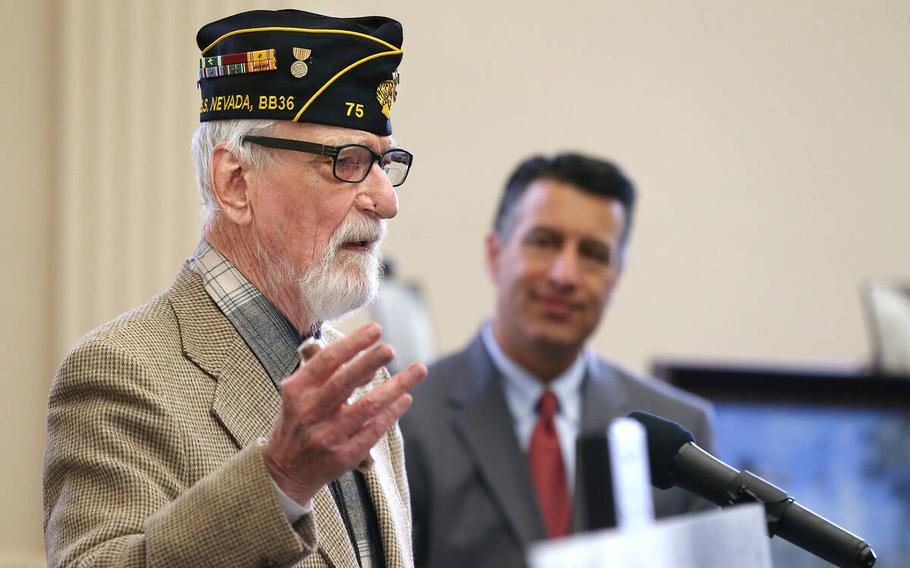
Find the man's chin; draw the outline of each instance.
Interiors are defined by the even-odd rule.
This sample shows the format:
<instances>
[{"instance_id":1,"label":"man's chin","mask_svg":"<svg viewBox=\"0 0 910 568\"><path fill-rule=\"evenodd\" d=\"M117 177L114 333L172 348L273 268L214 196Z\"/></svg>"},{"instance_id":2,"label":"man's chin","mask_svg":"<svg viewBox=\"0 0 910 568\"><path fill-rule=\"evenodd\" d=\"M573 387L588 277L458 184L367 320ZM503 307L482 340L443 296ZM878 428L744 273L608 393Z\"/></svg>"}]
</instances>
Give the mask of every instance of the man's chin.
<instances>
[{"instance_id":1,"label":"man's chin","mask_svg":"<svg viewBox=\"0 0 910 568\"><path fill-rule=\"evenodd\" d=\"M590 334L586 333L576 325L569 325L563 322L549 322L533 322L527 326L527 334L532 344L541 350L571 351L579 349L587 339Z\"/></svg>"},{"instance_id":2,"label":"man's chin","mask_svg":"<svg viewBox=\"0 0 910 568\"><path fill-rule=\"evenodd\" d=\"M315 278L305 278L300 281L300 289L302 305L311 318L323 321L339 320L372 302L377 295L379 284L378 268L358 263L349 263L336 266L332 272Z\"/></svg>"}]
</instances>

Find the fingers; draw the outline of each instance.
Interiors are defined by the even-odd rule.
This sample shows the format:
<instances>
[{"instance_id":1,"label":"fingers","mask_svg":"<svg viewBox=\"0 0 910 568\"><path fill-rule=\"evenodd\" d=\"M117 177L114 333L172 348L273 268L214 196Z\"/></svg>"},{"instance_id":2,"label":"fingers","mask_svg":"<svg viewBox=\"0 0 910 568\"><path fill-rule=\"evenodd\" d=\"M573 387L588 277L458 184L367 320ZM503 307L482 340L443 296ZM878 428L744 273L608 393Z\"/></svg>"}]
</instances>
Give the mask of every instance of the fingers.
<instances>
[{"instance_id":1,"label":"fingers","mask_svg":"<svg viewBox=\"0 0 910 568\"><path fill-rule=\"evenodd\" d=\"M381 328L376 324L368 324L359 328L349 335L325 347L282 382L281 391L286 404L293 406L303 403L309 412L315 411L319 413L329 412L349 396L354 389L368 382L377 369L390 361L394 354L388 346L376 346L365 353L361 352L377 342L381 334Z\"/></svg>"},{"instance_id":2,"label":"fingers","mask_svg":"<svg viewBox=\"0 0 910 568\"><path fill-rule=\"evenodd\" d=\"M351 421L345 426L349 428L354 425L347 440L339 450L347 459L352 467L363 459L367 453L410 407L412 403L412 397L407 391L426 377L427 369L423 364L414 364L394 376L392 380L384 384L345 409L347 415L344 419Z\"/></svg>"},{"instance_id":3,"label":"fingers","mask_svg":"<svg viewBox=\"0 0 910 568\"><path fill-rule=\"evenodd\" d=\"M379 368L389 363L394 358L394 350L388 344L380 344L372 347L355 358L347 365L336 371L334 375L325 383L313 399L315 416L321 417L332 412L343 402L347 400L355 389L370 382Z\"/></svg>"},{"instance_id":4,"label":"fingers","mask_svg":"<svg viewBox=\"0 0 910 568\"><path fill-rule=\"evenodd\" d=\"M351 437L348 443L352 454L357 460L353 463L358 463L366 454L410 407L413 399L409 394L405 394L389 406L386 411L373 418Z\"/></svg>"},{"instance_id":5,"label":"fingers","mask_svg":"<svg viewBox=\"0 0 910 568\"><path fill-rule=\"evenodd\" d=\"M414 364L372 390L349 405L343 403L356 388L372 380L377 370L393 358L394 352L388 344L377 344L381 331L378 325L369 324L324 348L282 384L282 409L263 454L270 472L283 491L299 502L305 502L324 484L355 467L367 453L407 410L412 403L408 390L425 378L428 369L421 364Z\"/></svg>"},{"instance_id":6,"label":"fingers","mask_svg":"<svg viewBox=\"0 0 910 568\"><path fill-rule=\"evenodd\" d=\"M323 425L320 429L327 446L346 455L353 455L356 462L363 458L362 453L371 448L396 420L401 417L410 406L411 400L408 390L426 377L426 367L420 364L415 364L397 374L389 381L379 386L350 405L338 407L316 420L322 421ZM368 446L362 447L365 442L369 442Z\"/></svg>"},{"instance_id":7,"label":"fingers","mask_svg":"<svg viewBox=\"0 0 910 568\"><path fill-rule=\"evenodd\" d=\"M293 375L289 379L299 374L305 377L307 382L313 386L317 386L325 382L336 370L356 356L360 352L378 341L381 335L381 327L377 324L372 323L362 326L349 335L334 342L319 351L316 356L309 360L303 368L304 372L299 371Z\"/></svg>"},{"instance_id":8,"label":"fingers","mask_svg":"<svg viewBox=\"0 0 910 568\"><path fill-rule=\"evenodd\" d=\"M407 394L410 389L424 379L427 373L426 367L421 364L413 364L394 376L391 380L381 385L352 404L342 409L342 418L339 424L339 428L348 435L352 435L366 425L386 414L390 414L392 423L402 415L410 405L410 395ZM406 405L401 407L402 399L407 399Z\"/></svg>"}]
</instances>

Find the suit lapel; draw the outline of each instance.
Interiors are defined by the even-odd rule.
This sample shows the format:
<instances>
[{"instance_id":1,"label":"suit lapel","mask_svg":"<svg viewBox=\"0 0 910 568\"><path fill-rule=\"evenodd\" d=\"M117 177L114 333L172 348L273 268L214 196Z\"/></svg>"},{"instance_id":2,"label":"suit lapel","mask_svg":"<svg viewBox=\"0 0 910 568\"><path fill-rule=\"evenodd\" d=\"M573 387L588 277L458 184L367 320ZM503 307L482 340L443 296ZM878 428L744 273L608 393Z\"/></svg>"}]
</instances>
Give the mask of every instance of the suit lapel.
<instances>
[{"instance_id":1,"label":"suit lapel","mask_svg":"<svg viewBox=\"0 0 910 568\"><path fill-rule=\"evenodd\" d=\"M468 363L464 381L455 381L450 400L455 407L454 428L480 471L484 482L511 529L524 545L543 539L546 535L526 459L519 446L501 385L501 379L478 336L467 350Z\"/></svg>"},{"instance_id":2,"label":"suit lapel","mask_svg":"<svg viewBox=\"0 0 910 568\"><path fill-rule=\"evenodd\" d=\"M280 397L271 380L266 374L259 363L249 351L244 343L229 360L217 378L217 386L211 409L234 439L239 448L246 447L262 436L268 436L280 408Z\"/></svg>"},{"instance_id":3,"label":"suit lapel","mask_svg":"<svg viewBox=\"0 0 910 568\"><path fill-rule=\"evenodd\" d=\"M239 448L248 446L259 437L268 434L280 406L280 396L262 367L243 340L203 288L201 277L186 266L178 276L168 295L177 317L184 354L192 361L217 381L212 410Z\"/></svg>"},{"instance_id":4,"label":"suit lapel","mask_svg":"<svg viewBox=\"0 0 910 568\"><path fill-rule=\"evenodd\" d=\"M328 487L324 487L317 492L314 501L314 511L319 522L318 545L318 552L329 565L337 567L349 567L354 568L358 566L358 562L350 541L350 538L334 499Z\"/></svg>"},{"instance_id":5,"label":"suit lapel","mask_svg":"<svg viewBox=\"0 0 910 568\"><path fill-rule=\"evenodd\" d=\"M217 382L211 409L239 449L254 443L258 437L268 435L280 408L281 398L272 381L244 341L204 289L200 276L188 267L184 268L167 294L176 314L185 356L213 378ZM323 486L314 498L314 510L318 520L319 532L318 553L332 566L356 568L358 563L340 514L329 489ZM370 489L375 503L382 492ZM383 534L384 545L389 547L390 540ZM380 484L375 479L371 486Z\"/></svg>"},{"instance_id":6,"label":"suit lapel","mask_svg":"<svg viewBox=\"0 0 910 568\"><path fill-rule=\"evenodd\" d=\"M373 467L364 474L365 481L373 504L379 527L384 555L386 568L403 568L412 566L410 561L411 535L407 528L408 524L402 521L408 513L407 509L400 499L400 495L392 481L397 477L389 468L390 461L385 459L376 459ZM388 453L387 436L372 451L376 451L381 448L380 453Z\"/></svg>"},{"instance_id":7,"label":"suit lapel","mask_svg":"<svg viewBox=\"0 0 910 568\"><path fill-rule=\"evenodd\" d=\"M580 434L597 431L603 432L607 430L611 421L626 414L628 403L628 394L614 375L611 369L603 361L592 357L582 386ZM576 455L575 488L573 507L573 527L576 532L588 529L585 511L587 497Z\"/></svg>"},{"instance_id":8,"label":"suit lapel","mask_svg":"<svg viewBox=\"0 0 910 568\"><path fill-rule=\"evenodd\" d=\"M405 553L411 549L411 536L402 520L408 514L407 509L401 501L398 489L392 482L398 475L388 468L392 460L378 459L379 455L388 456L392 455L387 434L369 451L373 457L373 464L363 475L374 509L379 527L386 568L411 567L410 554ZM326 343L332 343L340 338L341 334L328 323L323 323L322 336ZM388 381L391 377L385 368L381 368L377 373L370 388ZM355 399L363 395L363 391L354 393Z\"/></svg>"},{"instance_id":9,"label":"suit lapel","mask_svg":"<svg viewBox=\"0 0 910 568\"><path fill-rule=\"evenodd\" d=\"M625 415L625 410L628 404L628 394L608 366L598 359L590 358L595 361L589 365L582 388L581 426L580 432L606 429L612 420Z\"/></svg>"}]
</instances>

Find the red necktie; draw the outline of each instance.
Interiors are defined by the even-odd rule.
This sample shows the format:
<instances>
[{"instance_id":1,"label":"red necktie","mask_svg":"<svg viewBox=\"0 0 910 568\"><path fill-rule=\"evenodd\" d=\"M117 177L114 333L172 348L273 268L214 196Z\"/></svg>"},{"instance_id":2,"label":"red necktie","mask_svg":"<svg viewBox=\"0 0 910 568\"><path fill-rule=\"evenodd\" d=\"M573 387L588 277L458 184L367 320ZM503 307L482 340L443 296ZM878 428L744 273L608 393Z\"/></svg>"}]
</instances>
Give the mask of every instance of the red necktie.
<instances>
[{"instance_id":1,"label":"red necktie","mask_svg":"<svg viewBox=\"0 0 910 568\"><path fill-rule=\"evenodd\" d=\"M529 452L529 464L545 526L549 537L554 538L568 535L571 530L571 507L569 497L567 480L554 419L559 403L552 391L545 390L538 403L538 420L532 433Z\"/></svg>"}]
</instances>

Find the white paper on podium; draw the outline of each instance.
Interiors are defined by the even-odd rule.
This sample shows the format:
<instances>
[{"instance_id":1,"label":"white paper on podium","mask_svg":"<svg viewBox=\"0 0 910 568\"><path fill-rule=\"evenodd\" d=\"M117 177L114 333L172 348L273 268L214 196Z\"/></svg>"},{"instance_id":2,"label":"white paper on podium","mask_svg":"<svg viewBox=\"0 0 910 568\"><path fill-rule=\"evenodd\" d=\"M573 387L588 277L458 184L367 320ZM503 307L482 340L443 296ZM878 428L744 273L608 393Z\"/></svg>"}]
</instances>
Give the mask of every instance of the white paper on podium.
<instances>
[{"instance_id":1,"label":"white paper on podium","mask_svg":"<svg viewBox=\"0 0 910 568\"><path fill-rule=\"evenodd\" d=\"M530 549L529 562L531 568L730 568L772 568L764 508L762 504L748 504L726 509L685 515L658 521L650 526L626 530L605 530L573 536L557 541L539 543Z\"/></svg>"}]
</instances>

